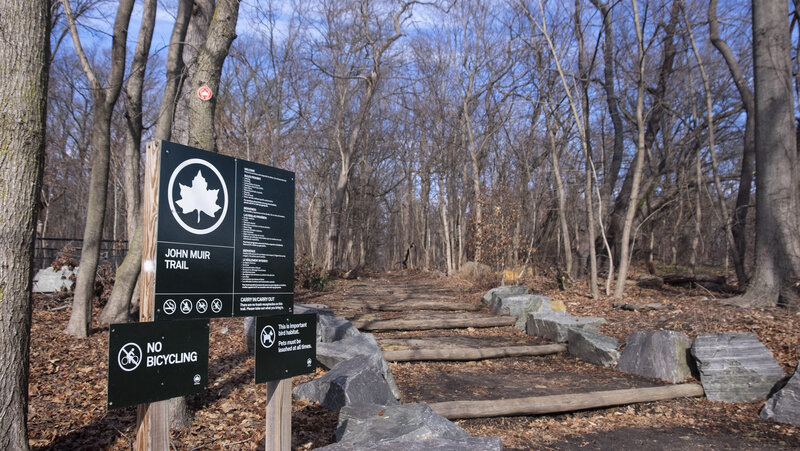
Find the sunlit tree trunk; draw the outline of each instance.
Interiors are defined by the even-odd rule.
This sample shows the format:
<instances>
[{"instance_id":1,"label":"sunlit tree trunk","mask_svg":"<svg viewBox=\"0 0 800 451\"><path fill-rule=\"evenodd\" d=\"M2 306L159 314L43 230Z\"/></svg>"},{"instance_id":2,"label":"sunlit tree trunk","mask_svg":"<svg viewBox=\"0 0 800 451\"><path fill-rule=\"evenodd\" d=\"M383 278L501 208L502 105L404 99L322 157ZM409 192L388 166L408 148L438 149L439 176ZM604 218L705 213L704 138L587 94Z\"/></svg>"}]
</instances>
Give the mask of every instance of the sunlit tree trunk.
<instances>
[{"instance_id":1,"label":"sunlit tree trunk","mask_svg":"<svg viewBox=\"0 0 800 451\"><path fill-rule=\"evenodd\" d=\"M32 260L45 145L45 121L49 55L50 0L9 0L4 3L0 21L3 37L0 41L0 96L3 100L0 131L0 194L0 210L2 214L2 241L0 245L0 379L0 449L28 451L27 425L31 300Z\"/></svg>"}]
</instances>

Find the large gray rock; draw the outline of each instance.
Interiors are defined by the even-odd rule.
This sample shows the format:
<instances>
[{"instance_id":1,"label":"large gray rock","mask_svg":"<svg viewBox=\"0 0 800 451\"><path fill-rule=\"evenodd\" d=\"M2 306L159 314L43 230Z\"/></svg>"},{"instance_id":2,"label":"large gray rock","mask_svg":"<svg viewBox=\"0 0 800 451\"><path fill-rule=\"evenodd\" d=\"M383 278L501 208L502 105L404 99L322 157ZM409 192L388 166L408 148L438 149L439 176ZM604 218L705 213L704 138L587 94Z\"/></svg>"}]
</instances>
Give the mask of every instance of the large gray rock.
<instances>
[{"instance_id":1,"label":"large gray rock","mask_svg":"<svg viewBox=\"0 0 800 451\"><path fill-rule=\"evenodd\" d=\"M606 321L602 318L592 317L576 317L565 312L557 311L538 314L528 315L526 325L526 332L528 335L541 337L556 342L562 342L567 341L567 336L569 328L576 328L586 330L592 332L599 332L598 327Z\"/></svg>"},{"instance_id":2,"label":"large gray rock","mask_svg":"<svg viewBox=\"0 0 800 451\"><path fill-rule=\"evenodd\" d=\"M537 314L554 312L550 306L550 299L546 296L526 294L493 293L490 303L490 310L494 313L502 315L510 315L518 317L515 327L522 331L525 331L528 314Z\"/></svg>"},{"instance_id":3,"label":"large gray rock","mask_svg":"<svg viewBox=\"0 0 800 451\"><path fill-rule=\"evenodd\" d=\"M64 265L60 270L56 270L51 267L40 269L33 278L33 284L32 291L35 293L51 293L61 291L61 289L71 290L74 282L70 278L73 274L77 274L77 268L71 270Z\"/></svg>"},{"instance_id":4,"label":"large gray rock","mask_svg":"<svg viewBox=\"0 0 800 451\"><path fill-rule=\"evenodd\" d=\"M496 294L506 294L515 295L526 294L528 290L526 286L522 285L508 285L494 288L489 290L482 298L482 302L487 305L491 308L493 296Z\"/></svg>"},{"instance_id":5,"label":"large gray rock","mask_svg":"<svg viewBox=\"0 0 800 451\"><path fill-rule=\"evenodd\" d=\"M337 442L360 443L393 440L413 441L440 438L459 440L469 437L467 432L447 419L436 413L425 403L411 403L401 405L387 406L372 404L356 404L342 408L336 433Z\"/></svg>"},{"instance_id":6,"label":"large gray rock","mask_svg":"<svg viewBox=\"0 0 800 451\"><path fill-rule=\"evenodd\" d=\"M619 346L617 339L582 329L570 328L567 335L568 349L570 354L580 359L590 363L606 366L613 366L620 357Z\"/></svg>"},{"instance_id":7,"label":"large gray rock","mask_svg":"<svg viewBox=\"0 0 800 451\"><path fill-rule=\"evenodd\" d=\"M714 401L741 402L753 401L766 398L773 386L786 375L770 351L751 333L724 333L697 336L691 350L697 362L701 382L705 391L707 399Z\"/></svg>"},{"instance_id":8,"label":"large gray rock","mask_svg":"<svg viewBox=\"0 0 800 451\"><path fill-rule=\"evenodd\" d=\"M357 328L344 318L327 314L319 313L317 317L317 341L323 343L328 343L337 341L348 337L357 336L360 332Z\"/></svg>"},{"instance_id":9,"label":"large gray rock","mask_svg":"<svg viewBox=\"0 0 800 451\"><path fill-rule=\"evenodd\" d=\"M800 375L796 369L794 374L788 381L786 385L769 398L760 413L761 418L794 425L800 426ZM800 364L797 368L800 369Z\"/></svg>"},{"instance_id":10,"label":"large gray rock","mask_svg":"<svg viewBox=\"0 0 800 451\"><path fill-rule=\"evenodd\" d=\"M627 338L625 347L618 361L618 369L627 372L647 377L655 378L674 383L682 382L691 376L691 369L687 358L689 349L692 345L692 341L684 334L674 331L658 331L656 332L635 332Z\"/></svg>"},{"instance_id":11,"label":"large gray rock","mask_svg":"<svg viewBox=\"0 0 800 451\"><path fill-rule=\"evenodd\" d=\"M456 440L437 438L422 440L400 440L378 441L355 444L351 443L337 443L320 448L317 450L332 451L462 451L466 450L473 451L501 451L504 449L500 437L469 437L461 440Z\"/></svg>"},{"instance_id":12,"label":"large gray rock","mask_svg":"<svg viewBox=\"0 0 800 451\"><path fill-rule=\"evenodd\" d=\"M337 411L345 406L357 403L367 403L387 405L396 405L398 402L392 392L382 372L381 364L382 356L374 355L360 355L335 365L330 371L321 377L300 385L293 390L293 394L299 398L305 398L318 402L327 409Z\"/></svg>"},{"instance_id":13,"label":"large gray rock","mask_svg":"<svg viewBox=\"0 0 800 451\"><path fill-rule=\"evenodd\" d=\"M396 399L400 399L401 395L400 391L395 382L392 374L373 335L366 333L362 333L358 335L349 337L330 343L317 343L316 354L317 361L327 369L332 369L335 365L360 355L372 355L379 356L381 371L392 393Z\"/></svg>"}]
</instances>

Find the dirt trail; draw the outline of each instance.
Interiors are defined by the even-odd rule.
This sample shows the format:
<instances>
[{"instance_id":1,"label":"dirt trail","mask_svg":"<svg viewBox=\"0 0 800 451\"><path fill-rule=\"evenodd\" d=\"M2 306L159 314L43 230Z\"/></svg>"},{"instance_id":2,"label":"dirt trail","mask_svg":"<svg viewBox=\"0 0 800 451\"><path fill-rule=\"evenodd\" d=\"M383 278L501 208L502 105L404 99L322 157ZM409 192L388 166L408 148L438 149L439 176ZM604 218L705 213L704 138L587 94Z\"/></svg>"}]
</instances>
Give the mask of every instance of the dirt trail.
<instances>
[{"instance_id":1,"label":"dirt trail","mask_svg":"<svg viewBox=\"0 0 800 451\"><path fill-rule=\"evenodd\" d=\"M662 381L635 376L613 369L586 364L565 353L544 356L528 357L512 357L474 361L450 361L389 363L403 395L403 402L437 402L461 400L493 400L665 385ZM681 426L667 427L659 422L643 426L640 419L624 423L604 432L603 427L589 428L585 439L568 434L550 434L545 431L529 432L536 422L574 419L611 415L615 417L628 416L628 410L667 409L676 404L703 405L709 403L702 399L681 399L671 401L538 417L518 417L464 420L457 422L474 434L500 435L508 449L573 449L577 448L600 449L631 449L641 447L664 449L719 449L758 448L762 444L730 434L721 434L711 429L701 430ZM448 288L434 281L405 276L384 276L360 281L347 287L339 297L327 299L326 303L336 312L356 322L407 319L482 318L493 315L480 301L480 294L472 293L466 294L453 287ZM384 350L395 350L429 348L513 346L546 344L544 340L531 337L512 326L505 327L378 331L373 332ZM416 302L425 299L425 308L402 311L382 311L382 306ZM771 449L783 447L787 442L780 440L763 447ZM456 303L470 306L470 311L448 308ZM644 420L652 416L644 412ZM543 435L552 440L540 440Z\"/></svg>"}]
</instances>

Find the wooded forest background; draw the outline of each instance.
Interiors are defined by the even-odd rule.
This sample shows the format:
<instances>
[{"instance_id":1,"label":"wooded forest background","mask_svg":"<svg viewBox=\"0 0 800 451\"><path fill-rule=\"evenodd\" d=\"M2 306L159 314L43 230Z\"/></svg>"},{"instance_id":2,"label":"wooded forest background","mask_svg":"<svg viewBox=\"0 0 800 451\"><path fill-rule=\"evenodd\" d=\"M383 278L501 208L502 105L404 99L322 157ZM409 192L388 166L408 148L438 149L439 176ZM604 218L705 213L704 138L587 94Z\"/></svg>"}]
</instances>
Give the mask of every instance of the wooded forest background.
<instances>
[{"instance_id":1,"label":"wooded forest background","mask_svg":"<svg viewBox=\"0 0 800 451\"><path fill-rule=\"evenodd\" d=\"M437 2L273 0L241 3L236 33L215 92L213 150L297 172L296 254L327 269L366 267L382 270L399 269L410 246L409 266L451 273L470 260L498 269L534 266L546 272L563 271L574 279L600 272L599 289L614 290L614 278L625 279L630 260L657 265L724 268L741 286L751 274L754 260L754 195L753 64L750 2L743 1L663 1L631 2L514 0ZM72 46L63 8L54 2L45 170L38 229L41 238L82 237L87 219L83 206L91 205L92 139L96 95ZM141 140L131 139L130 55L120 98L111 105L110 162L103 239L132 240L139 206L142 144L152 139L160 115L173 114L174 124L166 139L189 144L189 119L196 104L197 51L207 37L214 1L192 1L173 110L161 107L169 45L149 49L142 89ZM84 0L72 4L91 68L102 83L108 81L114 58L110 51L115 2ZM799 18L794 10L786 19L795 41L789 50L796 70ZM158 2L159 13L180 18L179 1ZM132 42L137 36L131 24L127 39ZM127 150L132 144L140 151L131 158Z\"/></svg>"}]
</instances>

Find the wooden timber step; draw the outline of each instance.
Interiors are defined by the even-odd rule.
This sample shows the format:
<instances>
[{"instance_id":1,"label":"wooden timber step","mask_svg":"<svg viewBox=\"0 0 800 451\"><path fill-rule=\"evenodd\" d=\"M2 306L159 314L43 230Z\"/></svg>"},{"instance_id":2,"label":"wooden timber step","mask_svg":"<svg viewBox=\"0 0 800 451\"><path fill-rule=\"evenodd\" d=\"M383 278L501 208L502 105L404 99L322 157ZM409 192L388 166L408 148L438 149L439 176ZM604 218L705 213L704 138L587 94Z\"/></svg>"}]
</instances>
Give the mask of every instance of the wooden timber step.
<instances>
[{"instance_id":1,"label":"wooden timber step","mask_svg":"<svg viewBox=\"0 0 800 451\"><path fill-rule=\"evenodd\" d=\"M685 384L591 392L585 393L552 395L510 399L471 401L454 401L434 403L429 404L432 410L449 419L457 419L547 414L638 403L658 401L684 397L695 397L705 395L702 386L697 384L689 383Z\"/></svg>"},{"instance_id":2,"label":"wooden timber step","mask_svg":"<svg viewBox=\"0 0 800 451\"><path fill-rule=\"evenodd\" d=\"M369 310L388 312L398 312L424 310L453 311L478 311L482 309L482 305L461 302L456 303L429 301L403 301L392 303L366 303L365 305Z\"/></svg>"},{"instance_id":3,"label":"wooden timber step","mask_svg":"<svg viewBox=\"0 0 800 451\"><path fill-rule=\"evenodd\" d=\"M369 331L392 330L417 330L467 328L471 327L478 328L482 328L508 326L514 325L518 318L514 316L496 316L494 317L483 317L467 318L463 317L455 318L442 318L425 320L417 319L366 320L352 320L351 322L356 328Z\"/></svg>"},{"instance_id":4,"label":"wooden timber step","mask_svg":"<svg viewBox=\"0 0 800 451\"><path fill-rule=\"evenodd\" d=\"M466 347L456 348L442 348L395 350L383 351L384 358L388 361L398 362L405 361L430 361L434 360L457 361L467 361L518 356L535 356L552 354L567 351L567 344L550 344L549 345L496 347L484 348L470 348Z\"/></svg>"}]
</instances>

